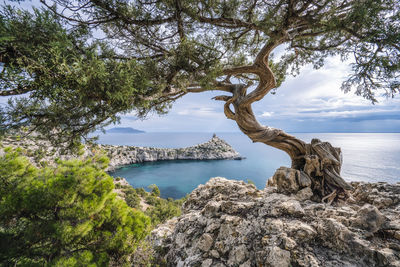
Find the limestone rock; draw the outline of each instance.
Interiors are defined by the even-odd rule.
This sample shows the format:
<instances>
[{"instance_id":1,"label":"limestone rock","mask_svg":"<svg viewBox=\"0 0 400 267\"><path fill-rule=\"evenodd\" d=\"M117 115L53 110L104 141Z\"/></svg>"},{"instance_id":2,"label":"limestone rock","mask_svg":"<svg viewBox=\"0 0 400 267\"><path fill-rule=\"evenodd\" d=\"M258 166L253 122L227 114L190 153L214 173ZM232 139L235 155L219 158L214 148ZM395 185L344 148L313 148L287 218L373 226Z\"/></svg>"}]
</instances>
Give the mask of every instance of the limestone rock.
<instances>
[{"instance_id":1,"label":"limestone rock","mask_svg":"<svg viewBox=\"0 0 400 267\"><path fill-rule=\"evenodd\" d=\"M202 267L211 267L213 262L213 260L211 259L208 259L204 260L201 266Z\"/></svg>"},{"instance_id":2,"label":"limestone rock","mask_svg":"<svg viewBox=\"0 0 400 267\"><path fill-rule=\"evenodd\" d=\"M279 193L296 193L299 189L299 184L297 180L298 172L298 171L293 169L284 167L280 167L275 173L270 184L271 185L275 185L277 188Z\"/></svg>"},{"instance_id":3,"label":"limestone rock","mask_svg":"<svg viewBox=\"0 0 400 267\"><path fill-rule=\"evenodd\" d=\"M158 262L167 262L167 266L240 266L244 267L263 266L356 266L400 266L400 230L396 228L400 217L400 203L397 195L400 185L353 184L356 194L355 203L332 206L307 200L299 200L298 194L289 195L277 193L275 189L258 190L253 186L240 181L234 181L223 178L213 178L204 185L201 185L191 193L184 204L183 215L171 223L159 226L153 232L152 241ZM385 204L378 209L372 203L379 199L391 199L391 204ZM362 194L359 186L373 192L370 196ZM171 227L168 231L164 227Z\"/></svg>"},{"instance_id":4,"label":"limestone rock","mask_svg":"<svg viewBox=\"0 0 400 267\"><path fill-rule=\"evenodd\" d=\"M371 233L374 233L381 229L381 227L386 220L384 216L376 207L369 204L366 204L357 212L357 216L353 222L353 225L360 228L365 230Z\"/></svg>"},{"instance_id":5,"label":"limestone rock","mask_svg":"<svg viewBox=\"0 0 400 267\"><path fill-rule=\"evenodd\" d=\"M306 187L302 189L296 193L296 198L301 201L307 200L312 198L313 194L312 189L310 187Z\"/></svg>"},{"instance_id":6,"label":"limestone rock","mask_svg":"<svg viewBox=\"0 0 400 267\"><path fill-rule=\"evenodd\" d=\"M269 252L266 258L266 266L270 266L272 267L276 266L285 267L289 267L291 259L290 258L290 252L286 250L284 250L276 246L275 246L271 248L270 247Z\"/></svg>"},{"instance_id":7,"label":"limestone rock","mask_svg":"<svg viewBox=\"0 0 400 267\"><path fill-rule=\"evenodd\" d=\"M382 208L386 208L400 204L400 190L399 183L395 184L389 184L384 182L376 183L353 182L352 185L356 187L354 191L353 196L358 203L367 203L375 206L379 209Z\"/></svg>"},{"instance_id":8,"label":"limestone rock","mask_svg":"<svg viewBox=\"0 0 400 267\"><path fill-rule=\"evenodd\" d=\"M213 244L213 238L210 234L206 233L204 234L203 234L199 241L197 246L198 246L199 249L205 252L209 251Z\"/></svg>"},{"instance_id":9,"label":"limestone rock","mask_svg":"<svg viewBox=\"0 0 400 267\"><path fill-rule=\"evenodd\" d=\"M311 186L311 180L305 172L285 167L280 167L275 173L273 177L268 181L268 186L276 186L279 193L290 194L295 194L303 188L307 188Z\"/></svg>"},{"instance_id":10,"label":"limestone rock","mask_svg":"<svg viewBox=\"0 0 400 267\"><path fill-rule=\"evenodd\" d=\"M237 247L235 247L231 250L229 254L228 265L232 266L233 265L241 264L247 257L248 252L246 247L245 245L241 245Z\"/></svg>"}]
</instances>

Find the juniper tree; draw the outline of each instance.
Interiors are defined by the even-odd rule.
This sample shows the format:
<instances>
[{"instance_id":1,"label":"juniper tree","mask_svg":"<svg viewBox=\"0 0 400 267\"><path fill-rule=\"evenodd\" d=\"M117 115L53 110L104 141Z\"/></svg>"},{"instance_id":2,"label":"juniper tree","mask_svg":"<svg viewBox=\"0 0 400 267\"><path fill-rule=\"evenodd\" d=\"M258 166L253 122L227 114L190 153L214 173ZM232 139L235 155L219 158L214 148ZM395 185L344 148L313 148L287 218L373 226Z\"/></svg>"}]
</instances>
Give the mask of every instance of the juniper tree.
<instances>
[{"instance_id":1,"label":"juniper tree","mask_svg":"<svg viewBox=\"0 0 400 267\"><path fill-rule=\"evenodd\" d=\"M298 73L303 65L310 64L317 68L323 66L325 58L338 55L344 60L353 60L352 73L341 87L346 92L354 90L356 94L375 102L377 93L392 96L399 92L400 28L400 3L396 0L272 0L268 1L254 0L215 1L195 0L110 1L100 0L40 0L48 10L31 15L26 13L2 12L0 57L4 67L1 77L3 85L0 95L17 95L28 93L29 99L15 100L3 114L3 127L16 127L24 123L44 132L54 128L71 136L78 136L117 119L119 113L135 110L141 117L153 110L164 113L171 103L189 93L200 93L206 91L219 91L224 93L213 98L223 102L224 112L227 118L235 121L242 132L255 142L261 142L284 151L290 156L293 168L303 171L312 178L314 194L320 197L345 197L346 191L352 188L339 176L342 162L340 149L315 139L309 144L279 129L261 125L252 111L252 104L278 89L287 75ZM273 52L278 46L285 50L283 57L274 57ZM31 37L35 44L28 45Z\"/></svg>"}]
</instances>

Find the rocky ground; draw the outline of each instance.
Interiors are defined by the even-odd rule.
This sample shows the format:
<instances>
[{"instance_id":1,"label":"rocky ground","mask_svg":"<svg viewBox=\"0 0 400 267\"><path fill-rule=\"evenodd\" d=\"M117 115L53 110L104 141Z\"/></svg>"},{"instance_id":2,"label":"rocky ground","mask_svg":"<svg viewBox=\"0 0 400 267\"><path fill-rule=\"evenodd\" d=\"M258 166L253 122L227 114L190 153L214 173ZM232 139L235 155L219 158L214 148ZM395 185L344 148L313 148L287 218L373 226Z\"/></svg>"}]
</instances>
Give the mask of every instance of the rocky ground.
<instances>
[{"instance_id":1,"label":"rocky ground","mask_svg":"<svg viewBox=\"0 0 400 267\"><path fill-rule=\"evenodd\" d=\"M113 170L119 167L140 162L167 160L205 160L228 159L242 159L239 153L234 150L229 144L220 138L214 135L210 140L204 143L189 147L183 148L159 148L131 146L99 145L83 146L78 154L66 153L60 149L52 146L49 142L33 138L26 138L20 139L13 136L6 137L2 141L2 146L5 147L9 146L22 148L26 155L30 158L32 162L38 165L42 162L46 162L52 164L56 158L63 159L73 158L79 156L87 157L99 152L104 152L110 159L110 163L107 170ZM2 152L2 148L0 146L0 156Z\"/></svg>"},{"instance_id":2,"label":"rocky ground","mask_svg":"<svg viewBox=\"0 0 400 267\"><path fill-rule=\"evenodd\" d=\"M207 267L238 266L242 267L259 266L393 266L400 267L400 184L374 183L353 183L352 200L347 203L334 203L330 205L313 201L309 182L293 169L281 167L274 176L270 185L263 190L258 190L252 184L215 177L205 184L200 186L192 192L183 207L183 215L160 226L152 232L151 240L159 262L163 262L168 266L198 266Z\"/></svg>"}]
</instances>

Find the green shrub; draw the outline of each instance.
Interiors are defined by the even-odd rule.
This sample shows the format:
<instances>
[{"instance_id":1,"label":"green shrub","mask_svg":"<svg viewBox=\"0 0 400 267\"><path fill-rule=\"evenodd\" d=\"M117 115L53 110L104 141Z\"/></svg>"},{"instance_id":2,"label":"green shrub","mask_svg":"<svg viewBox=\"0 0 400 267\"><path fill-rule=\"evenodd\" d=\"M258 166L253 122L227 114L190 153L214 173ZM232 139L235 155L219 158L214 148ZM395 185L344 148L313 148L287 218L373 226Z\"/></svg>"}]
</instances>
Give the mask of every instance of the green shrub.
<instances>
[{"instance_id":1,"label":"green shrub","mask_svg":"<svg viewBox=\"0 0 400 267\"><path fill-rule=\"evenodd\" d=\"M154 206L160 201L161 201L160 199L151 194L148 194L145 198L146 203L150 205Z\"/></svg>"},{"instance_id":2,"label":"green shrub","mask_svg":"<svg viewBox=\"0 0 400 267\"><path fill-rule=\"evenodd\" d=\"M247 183L250 184L255 185L254 181L253 181L249 179L247 179Z\"/></svg>"},{"instance_id":3,"label":"green shrub","mask_svg":"<svg viewBox=\"0 0 400 267\"><path fill-rule=\"evenodd\" d=\"M114 185L116 189L119 189L123 187L121 184L118 183Z\"/></svg>"},{"instance_id":4,"label":"green shrub","mask_svg":"<svg viewBox=\"0 0 400 267\"><path fill-rule=\"evenodd\" d=\"M153 194L149 194L146 198L146 203L150 205L150 206L145 212L151 219L152 224L155 225L162 223L173 217L180 216L181 214L181 208L183 203L188 197L181 198L183 199L174 200L171 198L165 199L157 197Z\"/></svg>"},{"instance_id":5,"label":"green shrub","mask_svg":"<svg viewBox=\"0 0 400 267\"><path fill-rule=\"evenodd\" d=\"M181 202L179 201L170 201L165 199L161 199L159 198L155 200L154 201L153 207L148 208L145 213L151 218L152 225L156 225L160 223L163 223L169 219L181 215Z\"/></svg>"},{"instance_id":6,"label":"green shrub","mask_svg":"<svg viewBox=\"0 0 400 267\"><path fill-rule=\"evenodd\" d=\"M133 187L129 186L129 187L124 188L123 191L125 194L125 200L128 205L129 206L133 208L140 209L140 198L137 193L135 189Z\"/></svg>"},{"instance_id":7,"label":"green shrub","mask_svg":"<svg viewBox=\"0 0 400 267\"><path fill-rule=\"evenodd\" d=\"M75 160L59 161L56 167L38 169L30 164L27 158L23 157L16 150L6 149L6 154L0 157L0 266L43 266L47 265L64 266L89 266L126 265L136 246L145 237L149 230L150 220L142 212L129 208L123 200L116 198L116 194L112 192L114 187L112 179L104 170L108 163L108 159L103 157L96 157L92 159L83 161Z\"/></svg>"},{"instance_id":8,"label":"green shrub","mask_svg":"<svg viewBox=\"0 0 400 267\"><path fill-rule=\"evenodd\" d=\"M153 184L151 185L149 185L148 188L151 189L152 196L153 195L157 197L161 196L160 195L160 191L158 187L156 186L158 185Z\"/></svg>"},{"instance_id":9,"label":"green shrub","mask_svg":"<svg viewBox=\"0 0 400 267\"><path fill-rule=\"evenodd\" d=\"M136 188L136 191L138 195L142 197L146 197L147 196L147 192L143 189L145 188Z\"/></svg>"}]
</instances>

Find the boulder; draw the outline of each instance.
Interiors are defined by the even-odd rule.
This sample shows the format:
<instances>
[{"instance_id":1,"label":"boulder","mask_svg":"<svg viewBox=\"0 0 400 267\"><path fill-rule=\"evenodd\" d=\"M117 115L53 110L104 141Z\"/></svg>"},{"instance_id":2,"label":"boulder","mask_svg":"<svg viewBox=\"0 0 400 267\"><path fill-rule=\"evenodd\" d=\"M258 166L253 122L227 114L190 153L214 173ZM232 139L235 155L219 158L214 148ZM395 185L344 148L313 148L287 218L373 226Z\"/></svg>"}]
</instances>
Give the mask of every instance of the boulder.
<instances>
[{"instance_id":1,"label":"boulder","mask_svg":"<svg viewBox=\"0 0 400 267\"><path fill-rule=\"evenodd\" d=\"M285 194L294 194L298 193L302 189L311 187L311 180L309 176L305 172L285 167L280 167L275 173L273 177L268 181L267 186L274 186L277 188L277 192ZM303 197L307 197L304 194Z\"/></svg>"},{"instance_id":2,"label":"boulder","mask_svg":"<svg viewBox=\"0 0 400 267\"><path fill-rule=\"evenodd\" d=\"M375 233L379 230L380 230L382 225L385 223L386 219L384 215L374 206L369 204L366 204L363 206L358 210L356 218L353 220L352 225L361 229L365 230L370 233Z\"/></svg>"}]
</instances>

